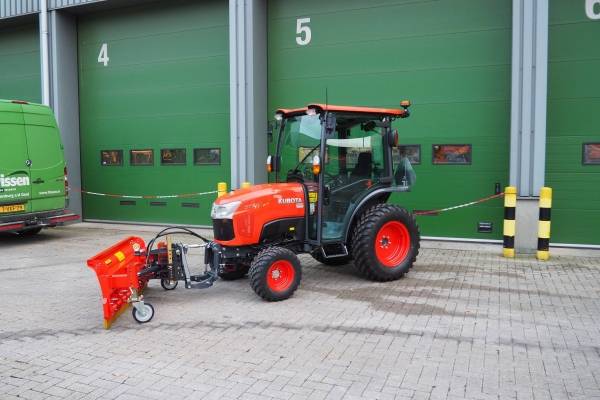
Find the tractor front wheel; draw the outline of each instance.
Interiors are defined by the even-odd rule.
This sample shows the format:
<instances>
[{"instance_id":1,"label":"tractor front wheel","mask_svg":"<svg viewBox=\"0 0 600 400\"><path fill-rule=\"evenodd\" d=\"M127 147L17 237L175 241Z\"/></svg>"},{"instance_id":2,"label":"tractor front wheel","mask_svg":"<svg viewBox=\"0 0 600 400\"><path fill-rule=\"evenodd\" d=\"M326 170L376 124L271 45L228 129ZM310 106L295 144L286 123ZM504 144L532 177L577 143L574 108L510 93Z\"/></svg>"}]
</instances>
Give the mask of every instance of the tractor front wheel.
<instances>
[{"instance_id":1,"label":"tractor front wheel","mask_svg":"<svg viewBox=\"0 0 600 400\"><path fill-rule=\"evenodd\" d=\"M268 301L280 301L291 297L299 285L301 278L301 265L299 259L291 250L281 247L270 247L260 251L251 264L249 273L251 285L256 294Z\"/></svg>"},{"instance_id":2,"label":"tractor front wheel","mask_svg":"<svg viewBox=\"0 0 600 400\"><path fill-rule=\"evenodd\" d=\"M398 206L387 204L378 204L363 214L357 224L353 234L352 249L355 265L360 272L369 279L376 281L389 281L401 278L413 265L418 254L420 243L420 234L414 216L405 209Z\"/></svg>"}]
</instances>

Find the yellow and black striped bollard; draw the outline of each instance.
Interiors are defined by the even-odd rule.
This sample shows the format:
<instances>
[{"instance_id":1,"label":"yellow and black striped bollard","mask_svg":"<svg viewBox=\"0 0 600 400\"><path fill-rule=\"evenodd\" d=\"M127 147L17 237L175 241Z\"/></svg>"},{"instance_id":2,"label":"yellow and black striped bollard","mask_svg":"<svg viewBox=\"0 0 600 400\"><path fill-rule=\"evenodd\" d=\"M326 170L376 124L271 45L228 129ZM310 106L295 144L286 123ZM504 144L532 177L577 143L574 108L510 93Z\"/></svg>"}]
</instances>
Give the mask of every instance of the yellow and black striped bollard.
<instances>
[{"instance_id":1,"label":"yellow and black striped bollard","mask_svg":"<svg viewBox=\"0 0 600 400\"><path fill-rule=\"evenodd\" d=\"M549 259L549 245L550 237L551 217L552 195L552 189L548 187L543 187L540 189L539 210L538 235L537 254L537 259L545 261Z\"/></svg>"},{"instance_id":2,"label":"yellow and black striped bollard","mask_svg":"<svg viewBox=\"0 0 600 400\"><path fill-rule=\"evenodd\" d=\"M505 188L504 197L504 216L503 239L503 256L509 258L514 258L515 254L514 246L515 244L515 227L516 205L516 199L517 191L516 187L510 186Z\"/></svg>"}]
</instances>

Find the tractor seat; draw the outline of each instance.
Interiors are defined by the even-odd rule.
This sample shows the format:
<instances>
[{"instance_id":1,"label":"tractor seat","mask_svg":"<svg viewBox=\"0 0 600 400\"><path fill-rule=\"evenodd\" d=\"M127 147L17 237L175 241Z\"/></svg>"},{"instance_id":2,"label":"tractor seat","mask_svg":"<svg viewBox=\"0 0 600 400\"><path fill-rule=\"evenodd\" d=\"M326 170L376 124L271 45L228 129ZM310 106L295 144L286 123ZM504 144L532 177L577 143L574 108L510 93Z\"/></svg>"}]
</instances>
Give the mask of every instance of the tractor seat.
<instances>
[{"instance_id":1,"label":"tractor seat","mask_svg":"<svg viewBox=\"0 0 600 400\"><path fill-rule=\"evenodd\" d=\"M369 152L359 152L357 163L351 173L351 177L355 180L362 179L366 179L371 177L372 167L372 154Z\"/></svg>"}]
</instances>

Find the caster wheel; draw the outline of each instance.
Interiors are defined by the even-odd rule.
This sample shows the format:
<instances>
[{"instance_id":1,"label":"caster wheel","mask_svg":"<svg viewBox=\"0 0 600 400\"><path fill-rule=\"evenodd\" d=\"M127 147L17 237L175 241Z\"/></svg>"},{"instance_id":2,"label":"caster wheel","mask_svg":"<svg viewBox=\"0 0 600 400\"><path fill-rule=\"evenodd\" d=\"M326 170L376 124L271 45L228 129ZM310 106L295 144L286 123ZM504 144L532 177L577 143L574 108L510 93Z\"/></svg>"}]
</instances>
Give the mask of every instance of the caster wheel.
<instances>
[{"instance_id":1,"label":"caster wheel","mask_svg":"<svg viewBox=\"0 0 600 400\"><path fill-rule=\"evenodd\" d=\"M162 278L161 281L161 285L164 290L174 290L178 285L178 280L171 280L164 278Z\"/></svg>"},{"instance_id":2,"label":"caster wheel","mask_svg":"<svg viewBox=\"0 0 600 400\"><path fill-rule=\"evenodd\" d=\"M133 318L139 323L146 323L150 321L153 317L154 315L154 309L152 305L148 303L144 303L143 307L142 305L142 310L138 310L138 309L139 308L133 307L132 312Z\"/></svg>"}]
</instances>

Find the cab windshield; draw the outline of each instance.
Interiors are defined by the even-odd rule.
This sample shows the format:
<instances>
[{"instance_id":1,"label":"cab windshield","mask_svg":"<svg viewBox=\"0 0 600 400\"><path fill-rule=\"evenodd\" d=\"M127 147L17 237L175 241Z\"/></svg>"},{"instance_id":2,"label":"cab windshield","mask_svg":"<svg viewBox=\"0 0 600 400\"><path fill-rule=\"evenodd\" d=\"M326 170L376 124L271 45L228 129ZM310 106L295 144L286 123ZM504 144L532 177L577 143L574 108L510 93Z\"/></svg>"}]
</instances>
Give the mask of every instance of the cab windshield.
<instances>
[{"instance_id":1,"label":"cab windshield","mask_svg":"<svg viewBox=\"0 0 600 400\"><path fill-rule=\"evenodd\" d=\"M279 155L281 156L280 167L278 174L278 181L283 182L287 181L290 175L303 175L298 177L306 181L315 179L311 171L312 160L313 156L319 154L321 138L321 123L318 115L299 115L301 116L291 117L286 119L279 145Z\"/></svg>"}]
</instances>

